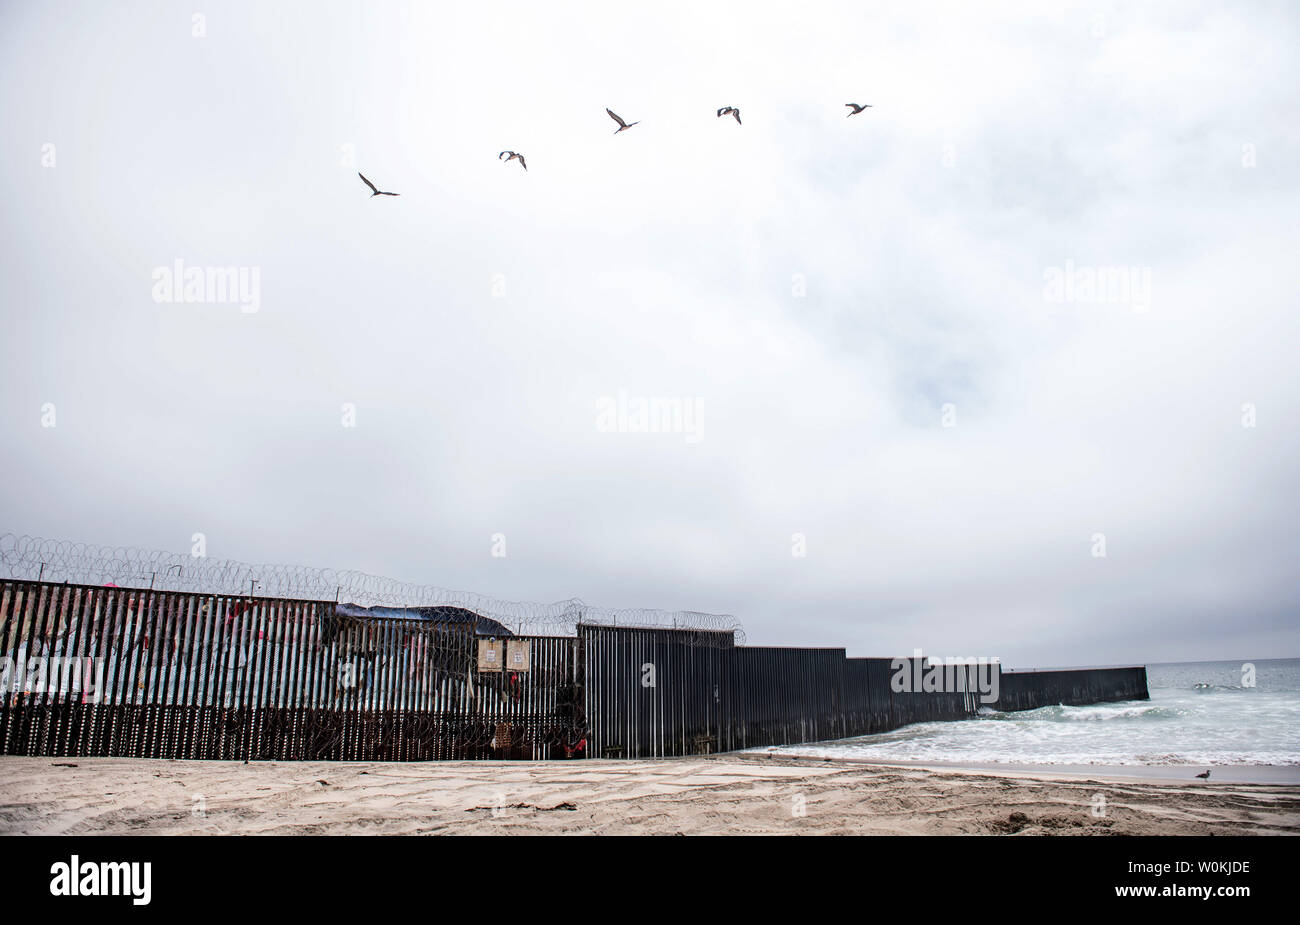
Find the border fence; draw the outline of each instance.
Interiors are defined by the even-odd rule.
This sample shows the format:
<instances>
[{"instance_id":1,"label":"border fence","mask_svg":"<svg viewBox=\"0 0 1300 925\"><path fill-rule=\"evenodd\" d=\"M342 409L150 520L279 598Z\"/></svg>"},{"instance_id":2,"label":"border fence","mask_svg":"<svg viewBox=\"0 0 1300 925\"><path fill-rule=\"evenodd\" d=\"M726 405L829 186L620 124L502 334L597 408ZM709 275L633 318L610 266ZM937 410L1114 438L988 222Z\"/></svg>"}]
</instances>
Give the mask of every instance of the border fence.
<instances>
[{"instance_id":1,"label":"border fence","mask_svg":"<svg viewBox=\"0 0 1300 925\"><path fill-rule=\"evenodd\" d=\"M0 577L19 579L255 598L269 598L344 603L365 607L456 607L499 622L515 633L542 635L574 635L577 624L673 628L731 632L743 643L743 629L733 615L631 608L618 609L595 607L575 598L548 604L502 600L487 595L401 581L357 571L246 563L228 559L132 547L107 546L8 534L0 536Z\"/></svg>"},{"instance_id":2,"label":"border fence","mask_svg":"<svg viewBox=\"0 0 1300 925\"><path fill-rule=\"evenodd\" d=\"M538 609L363 576L335 586L332 598L258 595L287 587L316 591L345 573L304 570L310 580L274 583L278 570L232 563L201 564L182 579L165 553L122 556L111 550L0 537L0 604L0 754L244 760L379 760L629 758L680 756L826 740L883 732L916 722L962 719L987 706L1001 710L1148 698L1145 667L1012 673L995 664L946 665L940 684L920 683L933 668L922 659L850 658L840 648L748 647L732 617L684 612L599 610L573 601Z\"/></svg>"}]
</instances>

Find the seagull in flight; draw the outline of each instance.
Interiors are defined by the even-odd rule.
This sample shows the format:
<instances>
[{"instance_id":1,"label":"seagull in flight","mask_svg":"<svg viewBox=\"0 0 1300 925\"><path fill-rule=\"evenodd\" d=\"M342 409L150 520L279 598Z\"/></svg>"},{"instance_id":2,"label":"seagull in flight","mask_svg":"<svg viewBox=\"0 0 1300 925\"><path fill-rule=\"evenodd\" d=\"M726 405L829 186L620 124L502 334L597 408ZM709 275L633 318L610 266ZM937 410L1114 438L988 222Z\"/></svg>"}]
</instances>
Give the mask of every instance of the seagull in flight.
<instances>
[{"instance_id":1,"label":"seagull in flight","mask_svg":"<svg viewBox=\"0 0 1300 925\"><path fill-rule=\"evenodd\" d=\"M362 174L358 171L358 175L363 181L372 191L372 198L382 195L387 196L399 196L402 194L377 190L377 187Z\"/></svg>"},{"instance_id":2,"label":"seagull in flight","mask_svg":"<svg viewBox=\"0 0 1300 925\"><path fill-rule=\"evenodd\" d=\"M738 124L741 124L740 112L737 108L728 106L717 110L717 118L729 114L733 115Z\"/></svg>"},{"instance_id":3,"label":"seagull in flight","mask_svg":"<svg viewBox=\"0 0 1300 925\"><path fill-rule=\"evenodd\" d=\"M626 123L623 119L607 107L606 111L611 118L620 126L615 133L616 134L628 129L634 125L638 124L638 122Z\"/></svg>"},{"instance_id":4,"label":"seagull in flight","mask_svg":"<svg viewBox=\"0 0 1300 925\"><path fill-rule=\"evenodd\" d=\"M504 151L499 154L499 160L504 158L507 164L511 160L518 159L525 170L527 170L526 163L524 156L518 153L511 151Z\"/></svg>"},{"instance_id":5,"label":"seagull in flight","mask_svg":"<svg viewBox=\"0 0 1300 925\"><path fill-rule=\"evenodd\" d=\"M852 103L846 103L845 105L853 110L853 111L846 115L850 117L853 115L859 114L867 108L872 108L871 104L863 105Z\"/></svg>"}]
</instances>

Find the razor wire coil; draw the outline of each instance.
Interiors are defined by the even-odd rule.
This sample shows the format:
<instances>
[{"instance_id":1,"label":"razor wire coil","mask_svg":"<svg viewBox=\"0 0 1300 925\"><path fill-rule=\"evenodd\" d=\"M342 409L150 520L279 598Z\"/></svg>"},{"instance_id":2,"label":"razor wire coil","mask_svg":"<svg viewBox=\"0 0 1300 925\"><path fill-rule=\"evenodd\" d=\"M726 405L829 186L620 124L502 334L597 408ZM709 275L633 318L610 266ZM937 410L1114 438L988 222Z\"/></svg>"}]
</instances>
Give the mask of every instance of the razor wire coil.
<instances>
[{"instance_id":1,"label":"razor wire coil","mask_svg":"<svg viewBox=\"0 0 1300 925\"><path fill-rule=\"evenodd\" d=\"M573 598L548 604L504 600L481 594L403 581L356 571L301 566L256 564L135 547L99 545L7 533L0 536L0 576L13 579L243 597L346 603L362 606L413 607L455 606L499 621L516 634L573 636L579 625L679 630L701 645L720 644L716 634L733 633L736 646L744 642L743 628L733 615L637 608L601 608Z\"/></svg>"}]
</instances>

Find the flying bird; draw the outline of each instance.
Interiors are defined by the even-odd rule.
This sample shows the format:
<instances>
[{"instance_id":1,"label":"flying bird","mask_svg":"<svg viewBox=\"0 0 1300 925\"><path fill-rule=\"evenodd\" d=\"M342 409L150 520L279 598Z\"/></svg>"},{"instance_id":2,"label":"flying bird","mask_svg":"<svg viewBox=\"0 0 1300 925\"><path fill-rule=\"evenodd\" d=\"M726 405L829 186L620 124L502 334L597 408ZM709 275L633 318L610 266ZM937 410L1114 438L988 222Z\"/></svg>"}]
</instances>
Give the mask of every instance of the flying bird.
<instances>
[{"instance_id":1,"label":"flying bird","mask_svg":"<svg viewBox=\"0 0 1300 925\"><path fill-rule=\"evenodd\" d=\"M358 175L363 181L372 191L372 198L382 195L387 196L399 196L402 194L377 190L377 187L362 174L358 171Z\"/></svg>"},{"instance_id":2,"label":"flying bird","mask_svg":"<svg viewBox=\"0 0 1300 925\"><path fill-rule=\"evenodd\" d=\"M867 108L872 108L871 104L863 105L852 103L847 103L846 106L851 108L853 111L846 115L850 117L853 115L859 114Z\"/></svg>"},{"instance_id":3,"label":"flying bird","mask_svg":"<svg viewBox=\"0 0 1300 925\"><path fill-rule=\"evenodd\" d=\"M1208 769L1202 773L1195 775L1196 778L1208 780L1211 772Z\"/></svg>"},{"instance_id":4,"label":"flying bird","mask_svg":"<svg viewBox=\"0 0 1300 925\"><path fill-rule=\"evenodd\" d=\"M507 164L511 160L518 159L525 170L527 170L525 159L523 155L512 151L504 151L499 154L499 160L504 158Z\"/></svg>"},{"instance_id":5,"label":"flying bird","mask_svg":"<svg viewBox=\"0 0 1300 925\"><path fill-rule=\"evenodd\" d=\"M733 115L738 124L741 124L740 112L737 108L728 106L717 110L717 117L721 117L724 115L729 114Z\"/></svg>"},{"instance_id":6,"label":"flying bird","mask_svg":"<svg viewBox=\"0 0 1300 925\"><path fill-rule=\"evenodd\" d=\"M623 119L607 107L606 111L611 118L621 127L616 130L615 135L635 125L639 122L626 123Z\"/></svg>"}]
</instances>

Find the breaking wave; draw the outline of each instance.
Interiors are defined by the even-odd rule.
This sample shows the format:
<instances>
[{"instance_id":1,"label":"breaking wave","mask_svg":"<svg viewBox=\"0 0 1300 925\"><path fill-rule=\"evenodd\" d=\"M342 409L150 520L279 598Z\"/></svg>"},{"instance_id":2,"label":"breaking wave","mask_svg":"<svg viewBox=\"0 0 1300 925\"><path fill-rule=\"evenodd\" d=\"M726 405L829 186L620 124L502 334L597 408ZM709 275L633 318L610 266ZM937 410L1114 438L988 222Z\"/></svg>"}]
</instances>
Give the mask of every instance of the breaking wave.
<instances>
[{"instance_id":1,"label":"breaking wave","mask_svg":"<svg viewBox=\"0 0 1300 925\"><path fill-rule=\"evenodd\" d=\"M1102 765L1268 765L1293 767L1300 765L1300 660L1260 660L1256 687L1241 685L1241 663L1202 663L1148 666L1150 700L1080 706L1053 705L1025 712L1003 712L984 706L972 720L916 724L878 735L788 747L780 751L806 755L889 761Z\"/></svg>"}]
</instances>

